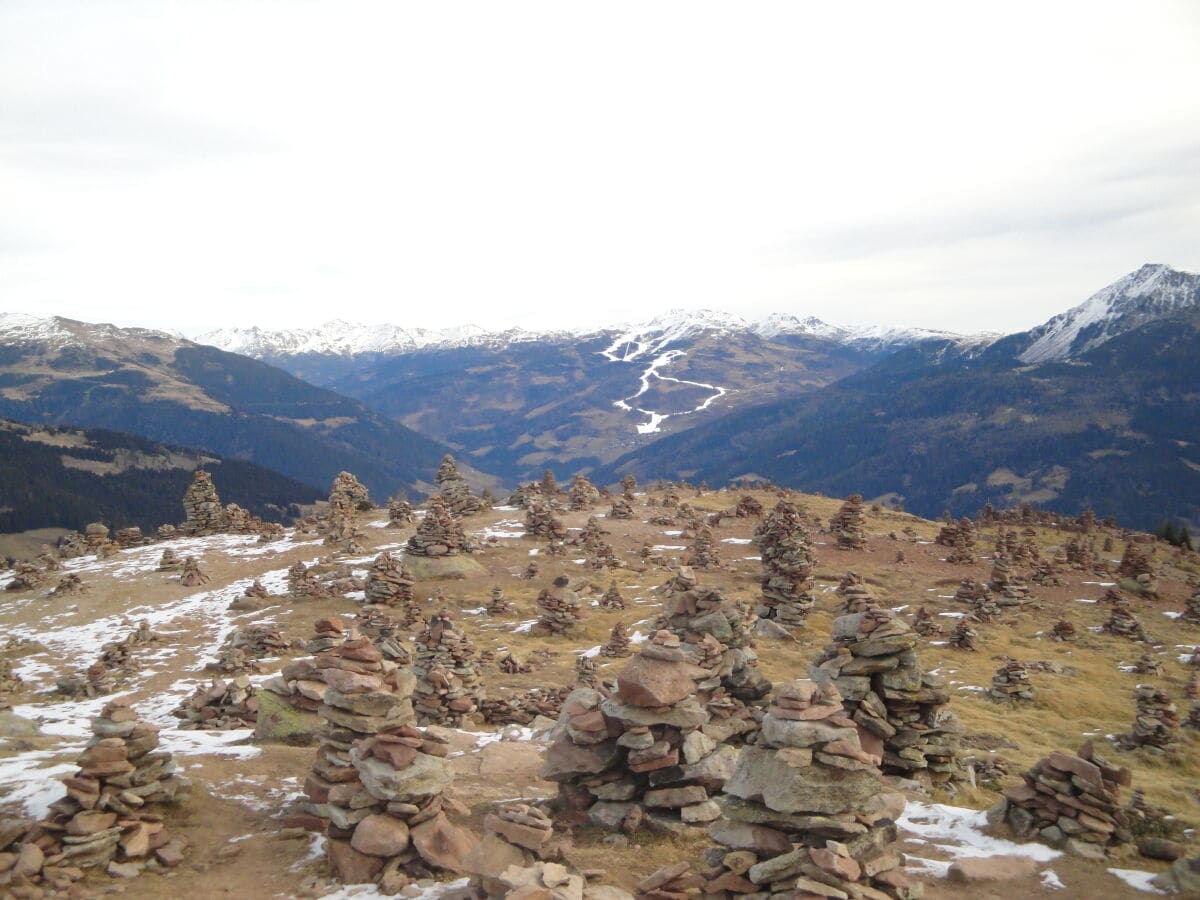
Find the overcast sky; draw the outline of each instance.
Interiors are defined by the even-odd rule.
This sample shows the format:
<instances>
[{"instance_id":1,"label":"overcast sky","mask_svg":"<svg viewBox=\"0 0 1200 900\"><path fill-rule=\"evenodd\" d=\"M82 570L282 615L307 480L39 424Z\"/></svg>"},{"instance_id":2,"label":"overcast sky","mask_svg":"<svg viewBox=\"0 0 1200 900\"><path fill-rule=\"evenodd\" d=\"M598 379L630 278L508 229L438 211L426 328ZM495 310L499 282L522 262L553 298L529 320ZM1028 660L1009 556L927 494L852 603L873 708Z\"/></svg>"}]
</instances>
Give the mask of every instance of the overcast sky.
<instances>
[{"instance_id":1,"label":"overcast sky","mask_svg":"<svg viewBox=\"0 0 1200 900\"><path fill-rule=\"evenodd\" d=\"M844 324L888 323L1009 332L1037 324L1147 261L1200 271L1200 2L878 3L580 3L130 2L1 1L0 6L0 309L184 330L240 325L308 326L333 317L426 326L580 326L643 319L671 307L714 307L754 318L778 310Z\"/></svg>"}]
</instances>

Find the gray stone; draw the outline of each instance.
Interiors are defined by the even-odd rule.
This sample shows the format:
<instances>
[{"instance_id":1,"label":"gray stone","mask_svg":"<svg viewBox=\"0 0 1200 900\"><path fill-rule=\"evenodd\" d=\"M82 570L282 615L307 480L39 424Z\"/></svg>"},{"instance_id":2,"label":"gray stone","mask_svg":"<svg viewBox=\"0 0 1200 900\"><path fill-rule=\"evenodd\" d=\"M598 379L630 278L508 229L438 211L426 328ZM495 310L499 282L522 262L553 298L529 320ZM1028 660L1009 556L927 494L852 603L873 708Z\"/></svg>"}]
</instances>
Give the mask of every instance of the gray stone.
<instances>
[{"instance_id":1,"label":"gray stone","mask_svg":"<svg viewBox=\"0 0 1200 900\"><path fill-rule=\"evenodd\" d=\"M435 757L420 752L411 765L399 770L393 770L387 763L372 757L362 758L356 748L350 752L350 757L365 788L374 796L391 801L411 801L441 793L450 786L453 776L448 759Z\"/></svg>"},{"instance_id":2,"label":"gray stone","mask_svg":"<svg viewBox=\"0 0 1200 900\"><path fill-rule=\"evenodd\" d=\"M882 788L881 778L874 772L842 770L820 766L793 768L778 760L774 751L756 746L742 747L734 774L724 785L725 792L746 800L759 801L775 812L794 813L836 814L855 810Z\"/></svg>"}]
</instances>

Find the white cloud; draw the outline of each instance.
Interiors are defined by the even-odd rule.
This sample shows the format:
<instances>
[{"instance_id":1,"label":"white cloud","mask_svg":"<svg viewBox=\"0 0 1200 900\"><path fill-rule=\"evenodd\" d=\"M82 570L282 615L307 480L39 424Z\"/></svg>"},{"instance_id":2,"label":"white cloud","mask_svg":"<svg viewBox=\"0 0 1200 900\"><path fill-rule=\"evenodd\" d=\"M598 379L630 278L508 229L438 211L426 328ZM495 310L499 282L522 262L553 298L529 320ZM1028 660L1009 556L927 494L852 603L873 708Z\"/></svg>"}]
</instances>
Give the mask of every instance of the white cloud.
<instances>
[{"instance_id":1,"label":"white cloud","mask_svg":"<svg viewBox=\"0 0 1200 900\"><path fill-rule=\"evenodd\" d=\"M39 0L0 6L0 287L6 308L185 329L236 324L307 325L333 316L438 327L472 320L485 326L598 324L680 306L711 306L753 316L780 309L851 323L879 320L971 330L1012 330L1037 323L1146 261L1200 269L1200 94L1200 16L1190 3L916 4L555 3L71 3Z\"/></svg>"}]
</instances>

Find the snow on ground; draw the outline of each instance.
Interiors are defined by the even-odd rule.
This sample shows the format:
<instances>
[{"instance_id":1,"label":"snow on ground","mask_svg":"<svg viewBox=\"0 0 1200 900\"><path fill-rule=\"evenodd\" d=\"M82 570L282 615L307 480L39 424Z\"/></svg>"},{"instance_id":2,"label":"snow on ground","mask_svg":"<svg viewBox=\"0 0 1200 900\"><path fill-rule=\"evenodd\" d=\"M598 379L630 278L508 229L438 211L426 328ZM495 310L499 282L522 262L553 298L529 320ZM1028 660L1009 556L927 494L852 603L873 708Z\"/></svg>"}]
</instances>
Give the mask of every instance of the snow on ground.
<instances>
[{"instance_id":1,"label":"snow on ground","mask_svg":"<svg viewBox=\"0 0 1200 900\"><path fill-rule=\"evenodd\" d=\"M934 803L930 804L909 800L904 813L897 822L908 840L917 843L925 843L955 859L962 858L984 858L1001 855L1026 856L1038 862L1048 862L1062 856L1061 852L1039 843L1021 844L984 834L982 830L987 825L986 812ZM920 871L939 877L945 877L951 861L927 859L908 854L908 861Z\"/></svg>"},{"instance_id":2,"label":"snow on ground","mask_svg":"<svg viewBox=\"0 0 1200 900\"><path fill-rule=\"evenodd\" d=\"M380 892L378 885L372 884L345 885L334 892L324 895L323 900L390 900L387 895ZM434 900L453 891L461 892L466 889L469 879L465 877L451 882L435 883L421 888L420 893L404 894L408 900ZM310 850L310 857L315 858L321 854Z\"/></svg>"},{"instance_id":3,"label":"snow on ground","mask_svg":"<svg viewBox=\"0 0 1200 900\"><path fill-rule=\"evenodd\" d=\"M1155 873L1137 870L1109 868L1108 872L1119 879L1127 885L1137 890L1152 894L1164 894L1150 883Z\"/></svg>"},{"instance_id":4,"label":"snow on ground","mask_svg":"<svg viewBox=\"0 0 1200 900\"><path fill-rule=\"evenodd\" d=\"M722 543L725 543L739 545L745 545L753 543L751 538L740 538L732 537L728 538L722 539Z\"/></svg>"}]
</instances>

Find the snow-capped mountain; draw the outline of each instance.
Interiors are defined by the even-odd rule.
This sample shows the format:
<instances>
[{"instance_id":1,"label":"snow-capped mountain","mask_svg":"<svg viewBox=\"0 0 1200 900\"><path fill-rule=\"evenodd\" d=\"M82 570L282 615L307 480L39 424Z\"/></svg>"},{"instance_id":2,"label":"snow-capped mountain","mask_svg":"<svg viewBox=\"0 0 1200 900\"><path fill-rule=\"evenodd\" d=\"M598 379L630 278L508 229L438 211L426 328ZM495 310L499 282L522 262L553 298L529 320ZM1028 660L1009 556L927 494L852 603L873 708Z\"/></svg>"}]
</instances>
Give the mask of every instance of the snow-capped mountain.
<instances>
[{"instance_id":1,"label":"snow-capped mountain","mask_svg":"<svg viewBox=\"0 0 1200 900\"><path fill-rule=\"evenodd\" d=\"M1099 291L1081 304L1066 311L1027 333L1030 343L1018 357L1023 363L1036 364L1076 357L1142 324L1190 307L1200 306L1200 274L1183 272L1162 264L1148 264Z\"/></svg>"}]
</instances>

